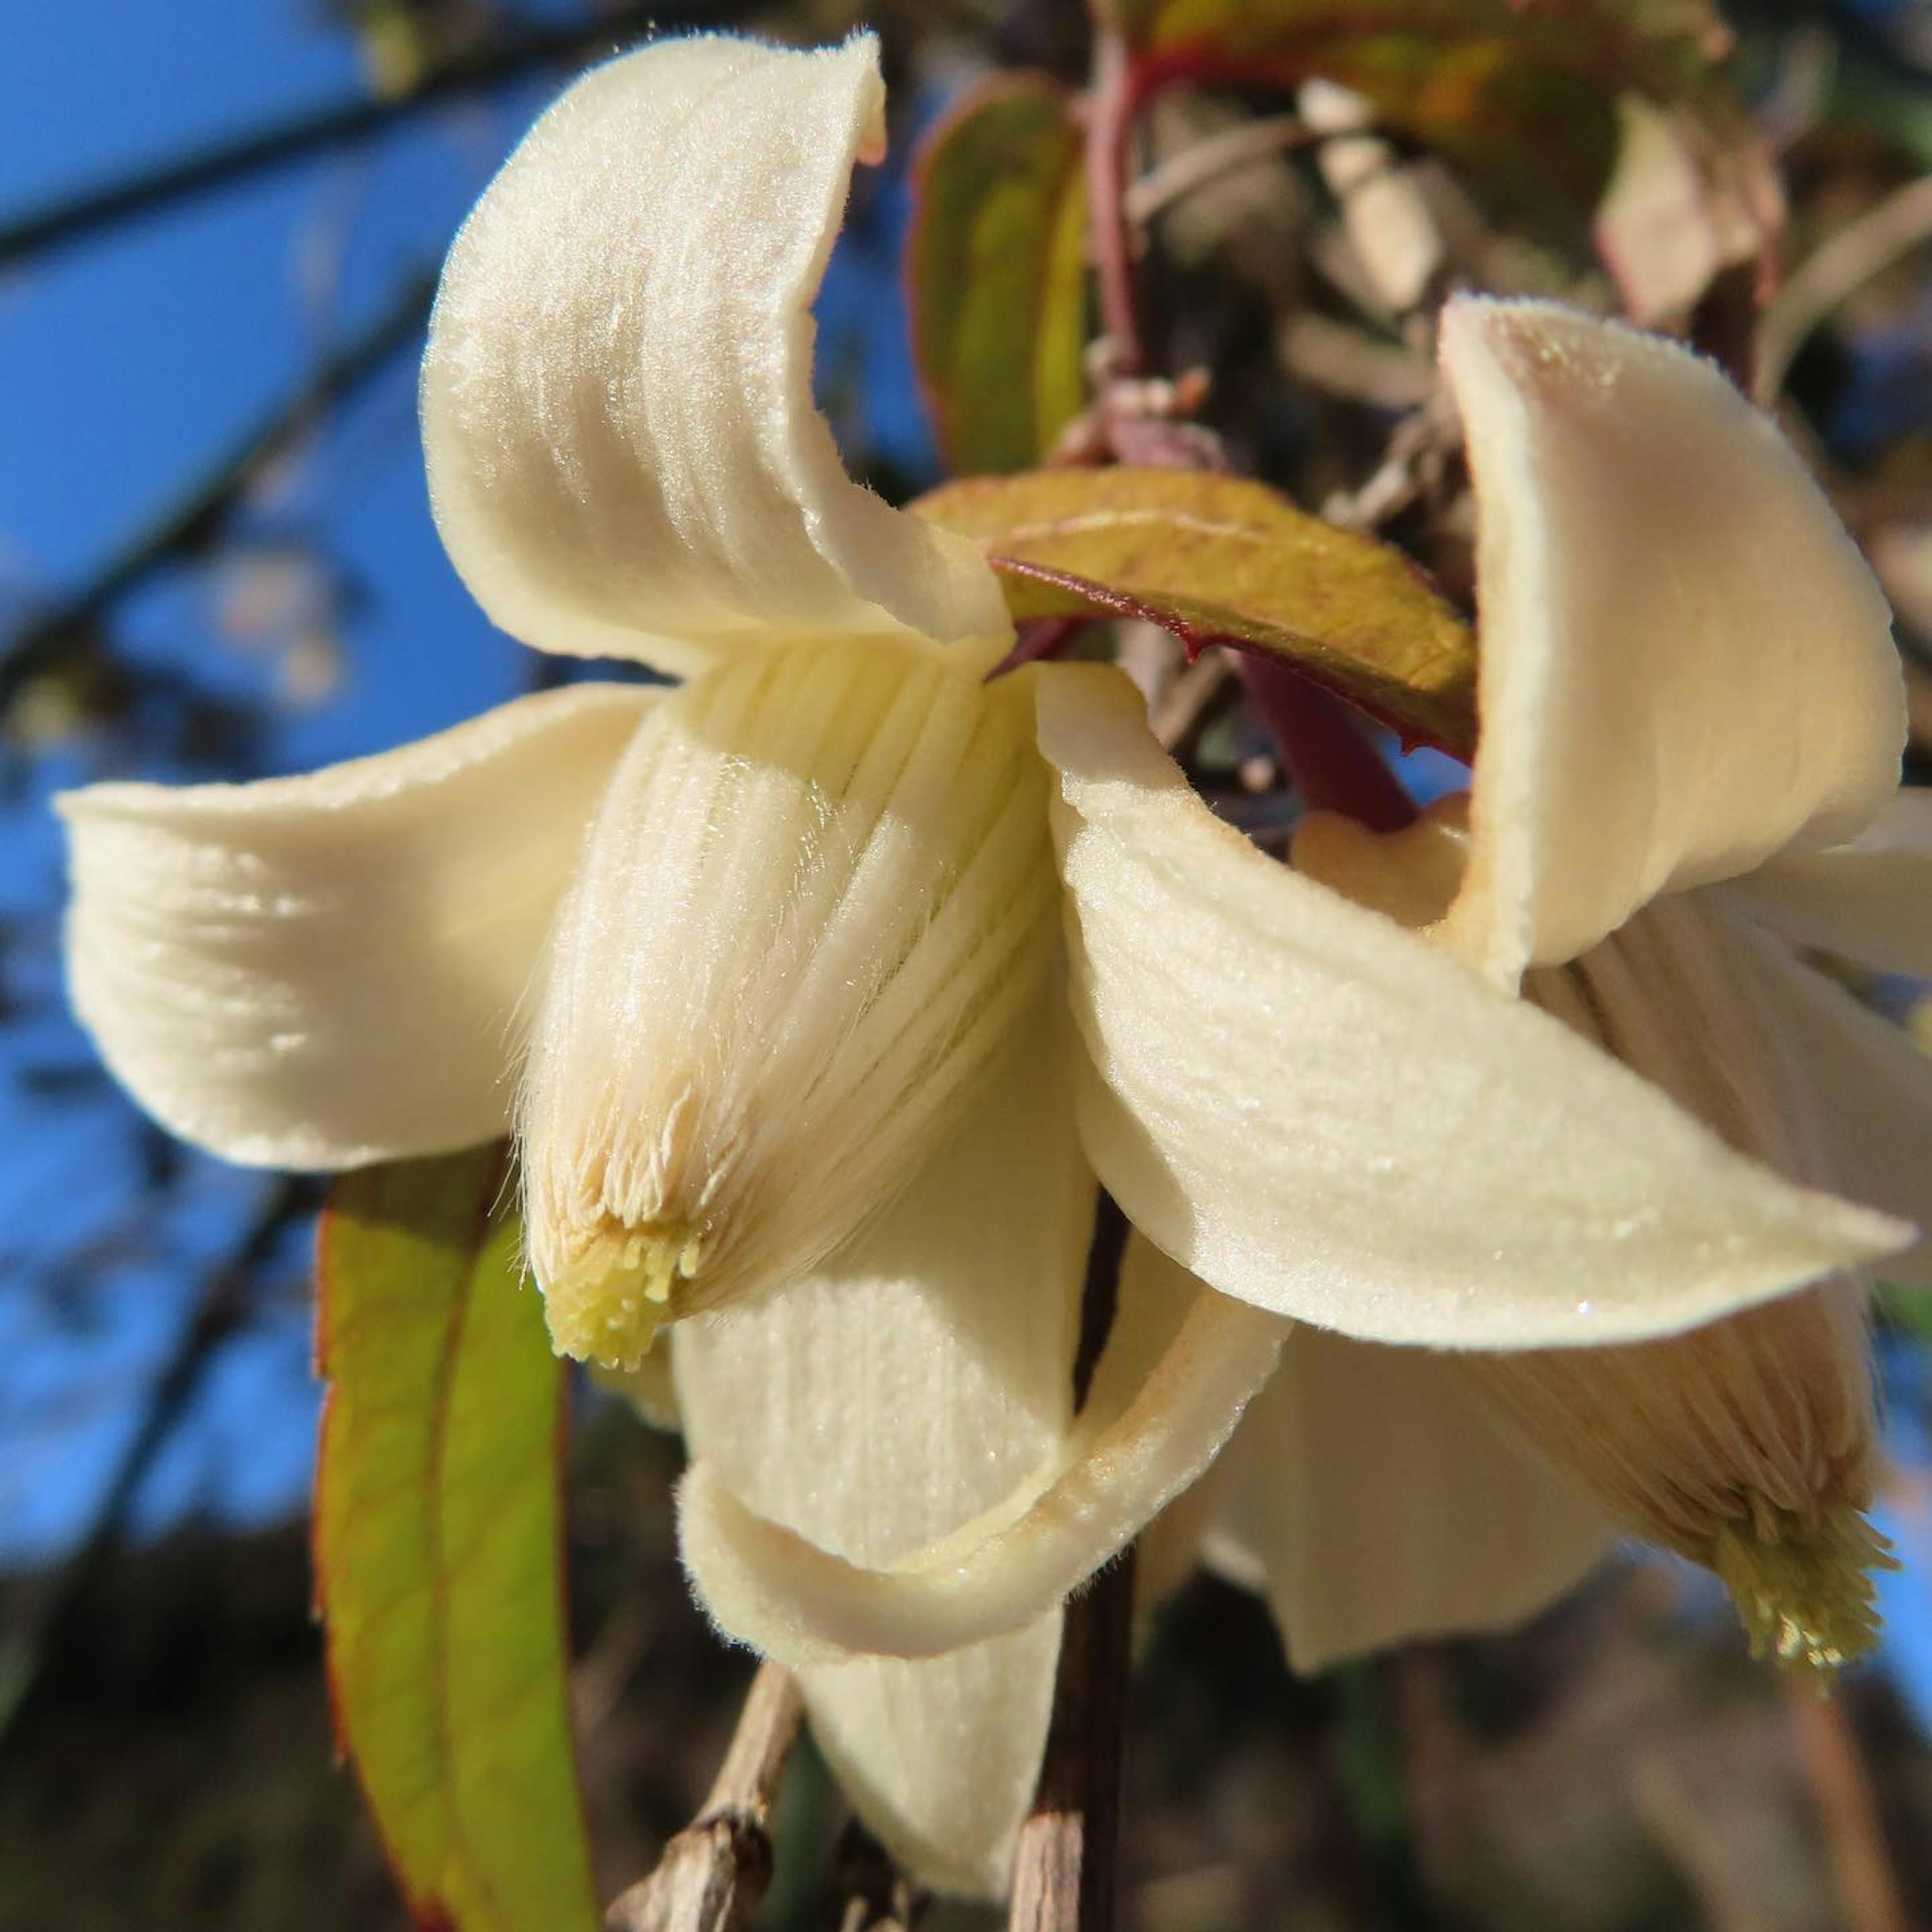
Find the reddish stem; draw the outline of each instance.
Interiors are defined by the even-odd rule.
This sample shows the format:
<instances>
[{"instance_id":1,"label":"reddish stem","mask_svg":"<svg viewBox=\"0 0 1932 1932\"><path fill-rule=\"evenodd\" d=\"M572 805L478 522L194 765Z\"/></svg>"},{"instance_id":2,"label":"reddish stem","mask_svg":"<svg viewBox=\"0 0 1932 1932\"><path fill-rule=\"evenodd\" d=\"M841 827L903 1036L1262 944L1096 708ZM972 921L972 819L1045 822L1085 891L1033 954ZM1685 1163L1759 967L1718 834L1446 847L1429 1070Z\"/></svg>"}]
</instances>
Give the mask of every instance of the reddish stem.
<instances>
[{"instance_id":1,"label":"reddish stem","mask_svg":"<svg viewBox=\"0 0 1932 1932\"><path fill-rule=\"evenodd\" d=\"M1137 104L1132 60L1126 40L1117 29L1102 25L1096 32L1094 73L1087 116L1087 171L1102 328L1114 346L1117 371L1126 375L1138 374L1144 365L1134 283L1132 238L1125 208L1127 147Z\"/></svg>"},{"instance_id":2,"label":"reddish stem","mask_svg":"<svg viewBox=\"0 0 1932 1932\"><path fill-rule=\"evenodd\" d=\"M1371 830L1382 833L1400 830L1414 822L1418 814L1413 802L1363 731L1354 710L1270 656L1237 650L1234 661L1247 692L1277 742L1286 769L1306 808L1340 812Z\"/></svg>"}]
</instances>

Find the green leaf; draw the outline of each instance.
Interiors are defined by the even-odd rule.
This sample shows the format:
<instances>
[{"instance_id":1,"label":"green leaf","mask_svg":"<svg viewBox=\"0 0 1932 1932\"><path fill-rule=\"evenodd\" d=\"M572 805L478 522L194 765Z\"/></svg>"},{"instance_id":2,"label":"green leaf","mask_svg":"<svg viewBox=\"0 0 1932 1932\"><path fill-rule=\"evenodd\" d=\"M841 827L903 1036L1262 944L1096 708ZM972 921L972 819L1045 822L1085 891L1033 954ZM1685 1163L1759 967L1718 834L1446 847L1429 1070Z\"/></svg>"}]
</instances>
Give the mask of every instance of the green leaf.
<instances>
[{"instance_id":1,"label":"green leaf","mask_svg":"<svg viewBox=\"0 0 1932 1932\"><path fill-rule=\"evenodd\" d=\"M1381 121L1457 162L1492 191L1516 201L1559 199L1585 208L1593 206L1608 176L1616 144L1616 96L1630 90L1663 102L1688 97L1728 44L1728 34L1707 0L1120 0L1117 12L1146 70L1161 64L1211 79L1245 79L1288 87L1318 75L1356 89L1371 100Z\"/></svg>"},{"instance_id":2,"label":"green leaf","mask_svg":"<svg viewBox=\"0 0 1932 1932\"><path fill-rule=\"evenodd\" d=\"M504 1156L495 1148L368 1169L339 1182L322 1226L318 1359L328 1381L314 1508L317 1586L338 1734L356 1768L417 1922L459 1932L588 1932L598 1924L566 1702L558 1459L564 1380L549 1345L538 1296L520 1280L518 1225L504 1199Z\"/></svg>"},{"instance_id":3,"label":"green leaf","mask_svg":"<svg viewBox=\"0 0 1932 1932\"><path fill-rule=\"evenodd\" d=\"M922 152L915 182L916 213L908 256L916 355L943 450L952 467L966 473L1017 470L1040 460L1085 400L1083 358L1086 336L1083 141L1065 93L1037 76L1000 76L974 91L936 131Z\"/></svg>"},{"instance_id":4,"label":"green leaf","mask_svg":"<svg viewBox=\"0 0 1932 1932\"><path fill-rule=\"evenodd\" d=\"M1199 473L1124 467L1036 472L1008 478L972 478L933 491L914 506L934 522L980 542L1002 578L1010 610L1017 620L1087 614L1137 616L1162 624L1193 650L1223 638L1268 650L1390 724L1406 737L1466 754L1474 744L1475 643L1468 629L1407 558L1390 546L1306 514L1261 483Z\"/></svg>"}]
</instances>

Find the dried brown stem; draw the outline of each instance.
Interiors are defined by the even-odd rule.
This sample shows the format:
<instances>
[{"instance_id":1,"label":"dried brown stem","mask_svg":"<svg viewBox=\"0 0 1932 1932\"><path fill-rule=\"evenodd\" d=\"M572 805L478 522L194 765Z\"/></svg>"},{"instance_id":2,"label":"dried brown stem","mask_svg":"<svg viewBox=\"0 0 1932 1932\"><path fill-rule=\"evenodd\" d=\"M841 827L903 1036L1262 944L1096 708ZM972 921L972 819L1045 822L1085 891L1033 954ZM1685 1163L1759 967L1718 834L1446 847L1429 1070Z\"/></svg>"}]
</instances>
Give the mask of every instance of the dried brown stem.
<instances>
[{"instance_id":1,"label":"dried brown stem","mask_svg":"<svg viewBox=\"0 0 1932 1932\"><path fill-rule=\"evenodd\" d=\"M790 1672L769 1660L762 1664L752 1686L724 1762L698 1818L669 1844L656 1870L620 1895L606 1914L607 1932L739 1932L770 1885L774 1865L769 1824L772 1805L802 1718L803 1702Z\"/></svg>"},{"instance_id":2,"label":"dried brown stem","mask_svg":"<svg viewBox=\"0 0 1932 1932\"><path fill-rule=\"evenodd\" d=\"M1052 1718L1034 1808L1020 1831L1009 1932L1109 1932L1114 1919L1126 1682L1130 1660L1134 1561L1132 1549L1067 1605Z\"/></svg>"}]
</instances>

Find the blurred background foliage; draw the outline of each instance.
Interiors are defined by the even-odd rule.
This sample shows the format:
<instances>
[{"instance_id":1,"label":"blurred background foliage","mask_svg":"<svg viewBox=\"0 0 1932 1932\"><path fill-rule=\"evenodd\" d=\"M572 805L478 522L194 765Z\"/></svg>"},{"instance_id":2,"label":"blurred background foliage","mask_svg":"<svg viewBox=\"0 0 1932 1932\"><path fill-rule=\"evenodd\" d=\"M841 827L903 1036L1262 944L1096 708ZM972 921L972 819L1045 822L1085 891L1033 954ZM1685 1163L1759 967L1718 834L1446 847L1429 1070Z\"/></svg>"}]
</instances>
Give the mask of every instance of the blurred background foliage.
<instances>
[{"instance_id":1,"label":"blurred background foliage","mask_svg":"<svg viewBox=\"0 0 1932 1932\"><path fill-rule=\"evenodd\" d=\"M379 1928L403 1922L350 1778L333 1766L303 1523L318 1397L308 1373L311 1184L232 1172L186 1152L133 1112L64 1012L58 953L61 858L47 801L62 786L109 777L206 781L289 771L414 738L569 670L492 633L446 564L427 515L412 383L435 270L457 222L534 112L574 68L648 27L714 22L821 40L863 19L882 30L897 125L889 166L863 178L820 305L822 395L851 464L897 500L938 480L940 460L914 376L901 275L916 140L992 68L1024 66L1077 88L1089 56L1082 0L593 4L565 0L106 0L90 8L10 9L0 65L0 1928ZM1897 1302L1885 1342L1896 1475L1884 1516L1909 1564L1886 1583L1887 1648L1826 1706L1752 1668L1715 1593L1678 1570L1634 1562L1516 1638L1429 1647L1308 1684L1292 1682L1258 1604L1204 1579L1149 1620L1130 1725L1126 1922L1152 1932L1276 1926L1894 1931L1932 1920L1932 1446L1925 1397L1932 1313ZM1735 80L1788 194L1787 279L1770 313L1786 416L1887 584L1910 664L1921 782L1932 706L1932 8L1916 0L1734 4ZM1289 104L1264 90L1213 88L1163 100L1138 159L1142 288L1158 366L1214 372L1203 414L1238 460L1314 508L1361 488L1430 387L1426 347L1389 302L1319 141L1262 133ZM586 1390L571 1452L573 1700L605 1894L641 1871L702 1795L748 1672L701 1624L676 1568L668 1497L675 1450ZM1609 302L1577 232L1473 166L1466 181L1405 136L1394 164L1424 170L1462 274ZM1267 829L1279 777L1228 687L1166 667L1185 757L1228 815ZM786 1789L771 1926L814 1923L816 1877L841 1827L837 1798L807 1754ZM1738 289L1717 275L1691 319L1720 351ZM1426 558L1462 595L1454 544ZM1911 1020L1912 989L1873 989Z\"/></svg>"}]
</instances>

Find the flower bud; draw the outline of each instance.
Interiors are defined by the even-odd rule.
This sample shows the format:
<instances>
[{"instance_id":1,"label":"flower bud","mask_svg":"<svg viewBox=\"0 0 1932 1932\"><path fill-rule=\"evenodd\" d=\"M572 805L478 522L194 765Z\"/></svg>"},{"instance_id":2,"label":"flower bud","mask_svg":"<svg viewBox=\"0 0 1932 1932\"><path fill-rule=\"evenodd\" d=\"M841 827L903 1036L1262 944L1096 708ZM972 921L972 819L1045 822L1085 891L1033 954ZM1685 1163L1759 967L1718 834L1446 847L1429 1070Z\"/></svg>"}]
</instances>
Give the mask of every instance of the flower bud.
<instances>
[{"instance_id":1,"label":"flower bud","mask_svg":"<svg viewBox=\"0 0 1932 1932\"><path fill-rule=\"evenodd\" d=\"M750 651L670 694L646 718L614 776L555 931L533 1025L518 1110L529 1254L560 1351L614 1367L634 1366L661 1323L784 1282L810 1269L885 1206L958 1113L992 1051L1045 993L1058 940L1054 873L1026 680L983 685L932 650L841 639Z\"/></svg>"}]
</instances>

